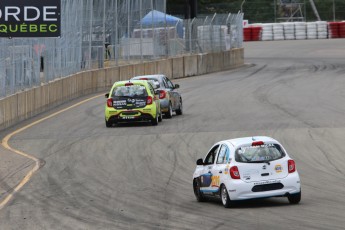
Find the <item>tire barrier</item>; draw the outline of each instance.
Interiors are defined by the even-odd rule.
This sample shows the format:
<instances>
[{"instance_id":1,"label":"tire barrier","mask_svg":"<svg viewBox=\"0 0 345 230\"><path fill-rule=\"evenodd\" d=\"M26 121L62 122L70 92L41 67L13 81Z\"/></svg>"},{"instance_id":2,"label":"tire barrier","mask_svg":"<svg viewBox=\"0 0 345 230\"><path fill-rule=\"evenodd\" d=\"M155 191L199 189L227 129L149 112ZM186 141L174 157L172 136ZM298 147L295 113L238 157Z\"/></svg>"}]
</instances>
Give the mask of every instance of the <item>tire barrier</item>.
<instances>
[{"instance_id":1,"label":"tire barrier","mask_svg":"<svg viewBox=\"0 0 345 230\"><path fill-rule=\"evenodd\" d=\"M317 26L317 38L320 39L327 39L328 35L328 33L327 22L325 21L318 21L316 22Z\"/></svg>"},{"instance_id":2,"label":"tire barrier","mask_svg":"<svg viewBox=\"0 0 345 230\"><path fill-rule=\"evenodd\" d=\"M284 28L283 24L279 23L275 23L274 25L273 23L273 39L276 40L284 40Z\"/></svg>"},{"instance_id":3,"label":"tire barrier","mask_svg":"<svg viewBox=\"0 0 345 230\"><path fill-rule=\"evenodd\" d=\"M337 38L341 37L339 35L339 23L337 22L329 22L328 24L329 38Z\"/></svg>"},{"instance_id":4,"label":"tire barrier","mask_svg":"<svg viewBox=\"0 0 345 230\"><path fill-rule=\"evenodd\" d=\"M281 23L283 24L284 34L285 41L286 40L294 40L295 38L295 27L294 23L290 22Z\"/></svg>"},{"instance_id":5,"label":"tire barrier","mask_svg":"<svg viewBox=\"0 0 345 230\"><path fill-rule=\"evenodd\" d=\"M245 27L247 28L243 28L243 41L251 41L251 27Z\"/></svg>"},{"instance_id":6,"label":"tire barrier","mask_svg":"<svg viewBox=\"0 0 345 230\"><path fill-rule=\"evenodd\" d=\"M317 31L317 26L316 22L309 22L311 23L307 23L307 39L316 39L318 38Z\"/></svg>"},{"instance_id":7,"label":"tire barrier","mask_svg":"<svg viewBox=\"0 0 345 230\"><path fill-rule=\"evenodd\" d=\"M261 39L262 26L252 25L254 26L251 26L243 28L243 40L246 41L260 41Z\"/></svg>"},{"instance_id":8,"label":"tire barrier","mask_svg":"<svg viewBox=\"0 0 345 230\"><path fill-rule=\"evenodd\" d=\"M341 38L345 38L345 21L341 22L339 22L339 37Z\"/></svg>"},{"instance_id":9,"label":"tire barrier","mask_svg":"<svg viewBox=\"0 0 345 230\"><path fill-rule=\"evenodd\" d=\"M273 40L273 24L269 23L264 23L266 24L262 24L262 35L261 40L264 41L268 41Z\"/></svg>"},{"instance_id":10,"label":"tire barrier","mask_svg":"<svg viewBox=\"0 0 345 230\"><path fill-rule=\"evenodd\" d=\"M267 23L247 25L243 30L244 41L260 41L283 40L301 40L310 39L345 38L345 21L339 22L334 22L318 21L316 22L294 22L272 23Z\"/></svg>"},{"instance_id":11,"label":"tire barrier","mask_svg":"<svg viewBox=\"0 0 345 230\"><path fill-rule=\"evenodd\" d=\"M296 40L305 40L307 38L306 23L304 22L296 22L294 23L295 27L295 36Z\"/></svg>"}]
</instances>

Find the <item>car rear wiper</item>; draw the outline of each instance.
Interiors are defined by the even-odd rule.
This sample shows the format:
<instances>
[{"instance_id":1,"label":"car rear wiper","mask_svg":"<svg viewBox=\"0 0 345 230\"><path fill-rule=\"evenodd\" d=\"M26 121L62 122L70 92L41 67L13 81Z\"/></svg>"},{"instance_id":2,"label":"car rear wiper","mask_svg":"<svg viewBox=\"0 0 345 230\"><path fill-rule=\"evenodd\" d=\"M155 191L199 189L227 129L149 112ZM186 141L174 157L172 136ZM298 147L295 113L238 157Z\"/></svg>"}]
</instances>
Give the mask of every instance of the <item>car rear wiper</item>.
<instances>
[{"instance_id":1,"label":"car rear wiper","mask_svg":"<svg viewBox=\"0 0 345 230\"><path fill-rule=\"evenodd\" d=\"M252 163L268 163L266 164L270 165L270 161L268 160L264 160L260 161L252 161Z\"/></svg>"}]
</instances>

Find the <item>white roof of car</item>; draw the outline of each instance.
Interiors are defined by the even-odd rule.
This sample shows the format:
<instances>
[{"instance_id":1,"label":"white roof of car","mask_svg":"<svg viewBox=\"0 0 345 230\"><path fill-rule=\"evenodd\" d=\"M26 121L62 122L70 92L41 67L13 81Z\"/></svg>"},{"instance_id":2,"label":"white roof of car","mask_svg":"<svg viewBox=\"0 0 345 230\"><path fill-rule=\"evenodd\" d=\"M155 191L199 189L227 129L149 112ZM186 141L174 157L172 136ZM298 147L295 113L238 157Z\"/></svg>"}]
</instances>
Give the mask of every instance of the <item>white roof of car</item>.
<instances>
[{"instance_id":1,"label":"white roof of car","mask_svg":"<svg viewBox=\"0 0 345 230\"><path fill-rule=\"evenodd\" d=\"M157 78L164 77L164 75L162 74L155 74L151 75L148 75L136 76L131 79L149 78Z\"/></svg>"},{"instance_id":2,"label":"white roof of car","mask_svg":"<svg viewBox=\"0 0 345 230\"><path fill-rule=\"evenodd\" d=\"M274 139L270 137L264 136L254 136L252 137L245 137L232 139L226 140L228 142L234 146L236 147L239 146L247 145L252 143L256 141L263 141L265 143L270 143L274 142L275 143L280 143Z\"/></svg>"}]
</instances>

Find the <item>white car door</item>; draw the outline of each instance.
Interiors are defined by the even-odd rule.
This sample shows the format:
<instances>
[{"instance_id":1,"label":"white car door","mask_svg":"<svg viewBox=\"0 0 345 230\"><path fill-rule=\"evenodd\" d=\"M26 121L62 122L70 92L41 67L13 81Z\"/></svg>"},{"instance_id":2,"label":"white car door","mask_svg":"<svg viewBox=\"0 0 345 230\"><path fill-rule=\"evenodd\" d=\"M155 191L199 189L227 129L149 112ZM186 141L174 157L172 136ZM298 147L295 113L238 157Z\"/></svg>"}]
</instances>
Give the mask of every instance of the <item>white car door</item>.
<instances>
[{"instance_id":1,"label":"white car door","mask_svg":"<svg viewBox=\"0 0 345 230\"><path fill-rule=\"evenodd\" d=\"M215 144L217 145L213 146L205 158L202 172L200 176L200 180L201 184L200 189L204 194L216 192L218 188L212 186L213 179L214 177L212 173L215 166L215 159L219 148L219 144Z\"/></svg>"},{"instance_id":2,"label":"white car door","mask_svg":"<svg viewBox=\"0 0 345 230\"><path fill-rule=\"evenodd\" d=\"M219 149L216 160L211 172L212 172L212 178L211 187L215 190L219 191L220 187L221 181L229 179L229 166L228 168L229 156L230 152L228 147L226 144L222 144Z\"/></svg>"}]
</instances>

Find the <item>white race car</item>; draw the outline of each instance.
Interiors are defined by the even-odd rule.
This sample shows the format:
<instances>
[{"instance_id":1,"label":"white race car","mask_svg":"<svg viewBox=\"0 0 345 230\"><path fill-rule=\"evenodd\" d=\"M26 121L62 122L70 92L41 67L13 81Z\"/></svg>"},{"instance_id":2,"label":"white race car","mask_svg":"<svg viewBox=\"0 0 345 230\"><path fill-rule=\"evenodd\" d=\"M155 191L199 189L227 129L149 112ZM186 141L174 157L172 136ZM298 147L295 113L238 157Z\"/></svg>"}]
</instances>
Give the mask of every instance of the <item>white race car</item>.
<instances>
[{"instance_id":1,"label":"white race car","mask_svg":"<svg viewBox=\"0 0 345 230\"><path fill-rule=\"evenodd\" d=\"M256 137L247 137L221 141L213 145L204 159L198 159L196 169L193 175L193 187L195 196L199 202L206 200L208 196L221 198L224 207L229 208L235 200L241 200L272 197L287 197L291 204L296 204L300 202L301 198L301 187L300 178L296 168L295 161L290 158L285 150L279 142L269 137L261 136Z\"/></svg>"}]
</instances>

